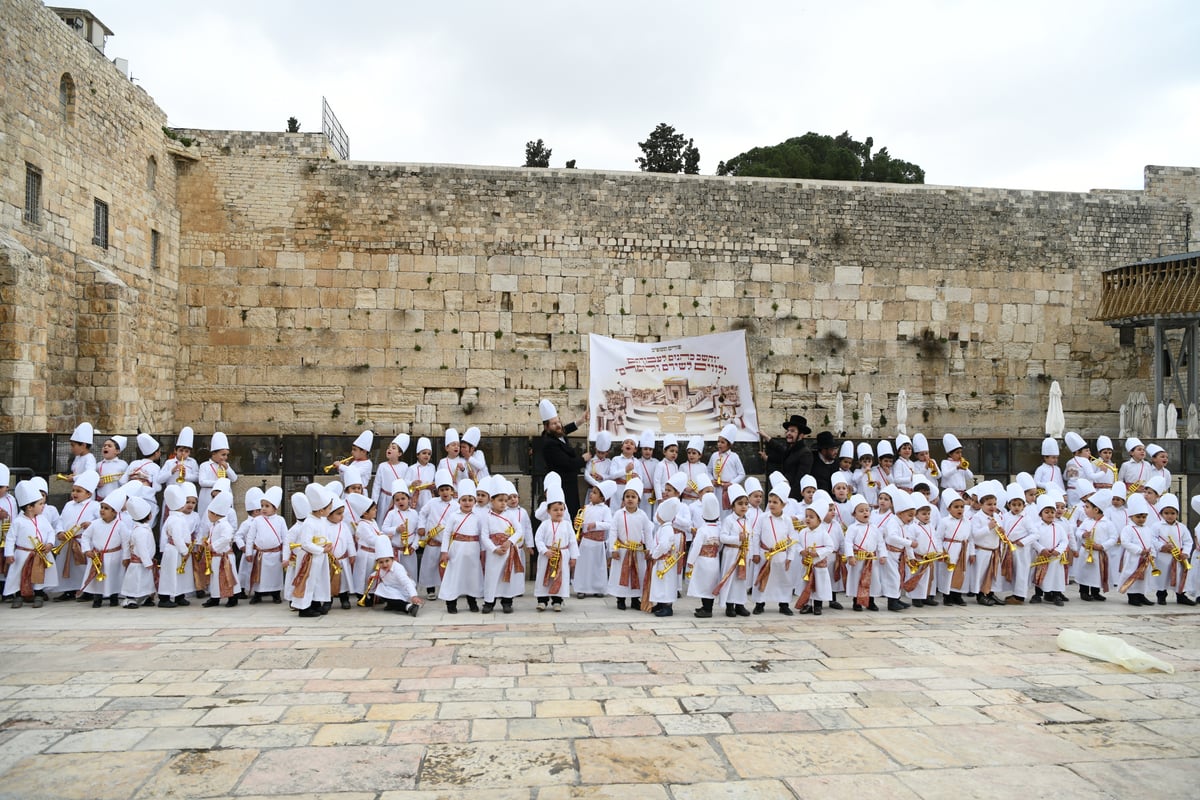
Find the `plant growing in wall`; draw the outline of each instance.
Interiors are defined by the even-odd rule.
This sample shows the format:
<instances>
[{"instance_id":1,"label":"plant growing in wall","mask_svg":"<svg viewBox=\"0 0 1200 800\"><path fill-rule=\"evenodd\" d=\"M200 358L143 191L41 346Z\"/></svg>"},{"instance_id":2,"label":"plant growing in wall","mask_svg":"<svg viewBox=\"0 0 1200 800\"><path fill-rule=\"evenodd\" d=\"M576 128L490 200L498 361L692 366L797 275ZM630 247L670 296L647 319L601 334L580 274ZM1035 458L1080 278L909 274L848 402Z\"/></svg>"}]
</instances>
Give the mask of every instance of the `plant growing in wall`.
<instances>
[{"instance_id":1,"label":"plant growing in wall","mask_svg":"<svg viewBox=\"0 0 1200 800\"><path fill-rule=\"evenodd\" d=\"M288 118L286 125L286 133L299 133L301 126L299 120L293 116Z\"/></svg>"}]
</instances>

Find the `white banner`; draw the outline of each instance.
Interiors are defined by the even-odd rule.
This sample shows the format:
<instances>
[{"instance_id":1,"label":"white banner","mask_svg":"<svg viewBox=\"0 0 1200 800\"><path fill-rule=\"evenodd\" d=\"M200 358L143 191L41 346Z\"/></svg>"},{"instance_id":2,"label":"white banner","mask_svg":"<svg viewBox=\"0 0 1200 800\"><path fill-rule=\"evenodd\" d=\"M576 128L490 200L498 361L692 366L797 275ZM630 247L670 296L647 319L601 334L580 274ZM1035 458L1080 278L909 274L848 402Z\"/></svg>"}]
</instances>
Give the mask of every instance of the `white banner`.
<instances>
[{"instance_id":1,"label":"white banner","mask_svg":"<svg viewBox=\"0 0 1200 800\"><path fill-rule=\"evenodd\" d=\"M744 330L653 343L628 342L590 334L589 438L594 439L599 430L608 430L616 443L628 433L637 436L648 429L659 439L668 432L682 439L698 435L714 441L724 426L731 423L738 427L737 441L758 441L758 424L750 380Z\"/></svg>"}]
</instances>

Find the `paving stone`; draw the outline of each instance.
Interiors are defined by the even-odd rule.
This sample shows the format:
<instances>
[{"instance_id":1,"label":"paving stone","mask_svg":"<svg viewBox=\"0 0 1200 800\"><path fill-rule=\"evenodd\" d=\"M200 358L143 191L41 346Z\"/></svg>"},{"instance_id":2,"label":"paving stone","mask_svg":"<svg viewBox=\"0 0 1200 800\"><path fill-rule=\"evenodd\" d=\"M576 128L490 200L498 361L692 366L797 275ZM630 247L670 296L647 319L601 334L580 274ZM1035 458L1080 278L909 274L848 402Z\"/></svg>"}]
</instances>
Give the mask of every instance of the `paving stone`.
<instances>
[{"instance_id":1,"label":"paving stone","mask_svg":"<svg viewBox=\"0 0 1200 800\"><path fill-rule=\"evenodd\" d=\"M266 706L250 704L215 708L206 713L196 724L201 726L210 725L217 726L256 725L274 722L288 709L284 706Z\"/></svg>"},{"instance_id":2,"label":"paving stone","mask_svg":"<svg viewBox=\"0 0 1200 800\"><path fill-rule=\"evenodd\" d=\"M121 752L94 752L34 755L23 759L4 774L0 787L0 800L27 800L47 797L47 784L53 782L52 798L64 800L130 800L141 786L167 759L168 755L160 751L125 751Z\"/></svg>"},{"instance_id":3,"label":"paving stone","mask_svg":"<svg viewBox=\"0 0 1200 800\"><path fill-rule=\"evenodd\" d=\"M732 732L729 722L721 714L675 714L658 716L657 719L667 735L680 736L719 734Z\"/></svg>"},{"instance_id":4,"label":"paving stone","mask_svg":"<svg viewBox=\"0 0 1200 800\"><path fill-rule=\"evenodd\" d=\"M1035 771L1002 767L982 767L929 770L899 773L896 778L924 800L955 800L976 795L985 786L987 797L997 800L1027 800L1031 798L1106 797L1108 793L1097 793L1094 787L1066 767L1041 765Z\"/></svg>"},{"instance_id":5,"label":"paving stone","mask_svg":"<svg viewBox=\"0 0 1200 800\"><path fill-rule=\"evenodd\" d=\"M313 724L272 724L248 725L233 727L220 740L219 746L225 748L254 748L261 749L295 747L308 745L320 726Z\"/></svg>"},{"instance_id":6,"label":"paving stone","mask_svg":"<svg viewBox=\"0 0 1200 800\"><path fill-rule=\"evenodd\" d=\"M786 778L786 782L794 791L796 796L802 798L821 798L821 800L863 800L863 798L888 798L888 800L922 800L923 796L913 792L903 783L897 775L860 773L851 775L816 775ZM785 797L788 795L775 795Z\"/></svg>"},{"instance_id":7,"label":"paving stone","mask_svg":"<svg viewBox=\"0 0 1200 800\"><path fill-rule=\"evenodd\" d=\"M1118 798L1138 797L1147 794L1147 780L1151 782L1153 794L1166 797L1185 797L1194 796L1196 789L1196 777L1200 772L1200 759L1194 758L1135 760L1125 761L1118 760L1083 762L1069 765L1070 770L1094 787L1091 791L1096 794L1103 793Z\"/></svg>"},{"instance_id":8,"label":"paving stone","mask_svg":"<svg viewBox=\"0 0 1200 800\"><path fill-rule=\"evenodd\" d=\"M151 732L151 728L122 728L116 729L88 731L67 735L50 747L47 752L62 753L78 753L111 751L116 752L132 749Z\"/></svg>"},{"instance_id":9,"label":"paving stone","mask_svg":"<svg viewBox=\"0 0 1200 800\"><path fill-rule=\"evenodd\" d=\"M206 798L230 792L258 753L253 750L187 751L174 756L151 777L136 796L140 800L155 800L159 798Z\"/></svg>"},{"instance_id":10,"label":"paving stone","mask_svg":"<svg viewBox=\"0 0 1200 800\"><path fill-rule=\"evenodd\" d=\"M661 737L652 739L604 738L575 741L575 748L579 766L581 783L587 784L630 783L644 784L683 783L707 781L724 781L729 777L717 754L705 739L693 737Z\"/></svg>"},{"instance_id":11,"label":"paving stone","mask_svg":"<svg viewBox=\"0 0 1200 800\"><path fill-rule=\"evenodd\" d=\"M524 787L554 784L575 784L580 777L567 741L509 742L499 749L490 744L432 744L427 747L416 788L424 789L443 788L474 788L487 789L520 786Z\"/></svg>"},{"instance_id":12,"label":"paving stone","mask_svg":"<svg viewBox=\"0 0 1200 800\"><path fill-rule=\"evenodd\" d=\"M390 723L384 722L359 722L357 723L342 723L328 724L321 727L313 737L311 744L315 746L329 746L381 744L387 740L390 729Z\"/></svg>"},{"instance_id":13,"label":"paving stone","mask_svg":"<svg viewBox=\"0 0 1200 800\"><path fill-rule=\"evenodd\" d=\"M887 772L895 769L896 765L883 750L875 746L860 733L851 731L776 734L756 734L718 737L717 741L739 775L744 778L758 778L820 774ZM894 732L888 731L888 737L895 737Z\"/></svg>"},{"instance_id":14,"label":"paving stone","mask_svg":"<svg viewBox=\"0 0 1200 800\"><path fill-rule=\"evenodd\" d=\"M598 786L558 786L544 787L537 790L536 800L629 800L633 798L640 800L668 800L668 795L665 787L648 784L613 784ZM524 795L520 800L526 800Z\"/></svg>"},{"instance_id":15,"label":"paving stone","mask_svg":"<svg viewBox=\"0 0 1200 800\"><path fill-rule=\"evenodd\" d=\"M979 726L930 726L911 729L899 737L893 732L881 729L863 730L862 735L884 750L897 764L925 769L935 769L952 767L1015 765L1035 767L1042 764L1062 764L1085 758L1087 751L1040 728L1021 725L1002 726L983 725Z\"/></svg>"},{"instance_id":16,"label":"paving stone","mask_svg":"<svg viewBox=\"0 0 1200 800\"><path fill-rule=\"evenodd\" d=\"M470 740L471 728L470 720L454 720L452 721L398 721L393 724L387 744L422 744L466 742Z\"/></svg>"},{"instance_id":17,"label":"paving stone","mask_svg":"<svg viewBox=\"0 0 1200 800\"><path fill-rule=\"evenodd\" d=\"M236 794L274 794L291 787L300 787L321 795L334 792L395 790L415 788L417 771L425 748L417 746L345 746L341 747L300 747L263 752L249 768L236 790Z\"/></svg>"},{"instance_id":18,"label":"paving stone","mask_svg":"<svg viewBox=\"0 0 1200 800\"><path fill-rule=\"evenodd\" d=\"M745 781L712 783L678 784L671 786L672 797L676 800L762 800L766 798L790 798L792 794L784 782L776 780L749 780Z\"/></svg>"}]
</instances>

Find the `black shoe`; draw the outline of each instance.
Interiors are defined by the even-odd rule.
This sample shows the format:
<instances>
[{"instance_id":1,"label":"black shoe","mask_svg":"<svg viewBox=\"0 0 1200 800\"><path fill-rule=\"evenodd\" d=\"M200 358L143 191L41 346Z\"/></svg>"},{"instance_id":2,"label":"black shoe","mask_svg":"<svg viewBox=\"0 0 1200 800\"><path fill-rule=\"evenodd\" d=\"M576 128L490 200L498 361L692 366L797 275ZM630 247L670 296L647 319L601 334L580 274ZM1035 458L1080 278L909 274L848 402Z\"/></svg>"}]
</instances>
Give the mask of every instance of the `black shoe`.
<instances>
[{"instance_id":1,"label":"black shoe","mask_svg":"<svg viewBox=\"0 0 1200 800\"><path fill-rule=\"evenodd\" d=\"M76 592L65 592L54 599L55 602L60 602L72 600L76 599Z\"/></svg>"},{"instance_id":2,"label":"black shoe","mask_svg":"<svg viewBox=\"0 0 1200 800\"><path fill-rule=\"evenodd\" d=\"M505 602L502 601L502 610L501 608L503 614L512 614L514 610L513 603L511 601Z\"/></svg>"},{"instance_id":3,"label":"black shoe","mask_svg":"<svg viewBox=\"0 0 1200 800\"><path fill-rule=\"evenodd\" d=\"M876 612L880 610L873 598L869 600L867 610Z\"/></svg>"},{"instance_id":4,"label":"black shoe","mask_svg":"<svg viewBox=\"0 0 1200 800\"><path fill-rule=\"evenodd\" d=\"M779 614L786 616L791 616L795 615L788 603L779 603Z\"/></svg>"},{"instance_id":5,"label":"black shoe","mask_svg":"<svg viewBox=\"0 0 1200 800\"><path fill-rule=\"evenodd\" d=\"M1166 606L1167 602L1167 592L1164 590L1160 590L1156 592L1157 604Z\"/></svg>"},{"instance_id":6,"label":"black shoe","mask_svg":"<svg viewBox=\"0 0 1200 800\"><path fill-rule=\"evenodd\" d=\"M926 602L922 599L912 599L912 606L919 608L924 606Z\"/></svg>"},{"instance_id":7,"label":"black shoe","mask_svg":"<svg viewBox=\"0 0 1200 800\"><path fill-rule=\"evenodd\" d=\"M711 610L704 608L699 608L694 611L694 616L698 618L711 618L713 615Z\"/></svg>"},{"instance_id":8,"label":"black shoe","mask_svg":"<svg viewBox=\"0 0 1200 800\"><path fill-rule=\"evenodd\" d=\"M1092 601L1091 591L1089 587L1080 586L1080 599L1088 602Z\"/></svg>"},{"instance_id":9,"label":"black shoe","mask_svg":"<svg viewBox=\"0 0 1200 800\"><path fill-rule=\"evenodd\" d=\"M843 606L838 601L834 600L828 603L828 608L835 610L843 610Z\"/></svg>"},{"instance_id":10,"label":"black shoe","mask_svg":"<svg viewBox=\"0 0 1200 800\"><path fill-rule=\"evenodd\" d=\"M158 601L158 608L174 608L178 605L173 601L169 599L162 599Z\"/></svg>"},{"instance_id":11,"label":"black shoe","mask_svg":"<svg viewBox=\"0 0 1200 800\"><path fill-rule=\"evenodd\" d=\"M196 599L203 599L207 597L207 592L203 590L196 590L195 595Z\"/></svg>"},{"instance_id":12,"label":"black shoe","mask_svg":"<svg viewBox=\"0 0 1200 800\"><path fill-rule=\"evenodd\" d=\"M317 607L311 605L307 608L303 609L298 612L298 617L308 618L319 617L322 615Z\"/></svg>"},{"instance_id":13,"label":"black shoe","mask_svg":"<svg viewBox=\"0 0 1200 800\"><path fill-rule=\"evenodd\" d=\"M143 600L141 604L142 606L151 607L155 606L155 600L153 596L149 596Z\"/></svg>"},{"instance_id":14,"label":"black shoe","mask_svg":"<svg viewBox=\"0 0 1200 800\"><path fill-rule=\"evenodd\" d=\"M469 610L473 612L479 612L479 606L477 600L470 596L467 600Z\"/></svg>"},{"instance_id":15,"label":"black shoe","mask_svg":"<svg viewBox=\"0 0 1200 800\"><path fill-rule=\"evenodd\" d=\"M210 598L201 605L205 608L209 608L219 606L220 602L219 598Z\"/></svg>"},{"instance_id":16,"label":"black shoe","mask_svg":"<svg viewBox=\"0 0 1200 800\"><path fill-rule=\"evenodd\" d=\"M231 597L226 600L225 607L234 607L238 605L239 601L238 597L236 595Z\"/></svg>"},{"instance_id":17,"label":"black shoe","mask_svg":"<svg viewBox=\"0 0 1200 800\"><path fill-rule=\"evenodd\" d=\"M347 597L344 596L340 598L340 605L343 610L347 610L351 608L351 600Z\"/></svg>"},{"instance_id":18,"label":"black shoe","mask_svg":"<svg viewBox=\"0 0 1200 800\"><path fill-rule=\"evenodd\" d=\"M744 605L739 604L735 606L735 613L739 616L743 617L747 617L751 615L750 611L746 609Z\"/></svg>"},{"instance_id":19,"label":"black shoe","mask_svg":"<svg viewBox=\"0 0 1200 800\"><path fill-rule=\"evenodd\" d=\"M485 614L489 614L493 613L494 609L494 603L484 602L482 606L481 613Z\"/></svg>"},{"instance_id":20,"label":"black shoe","mask_svg":"<svg viewBox=\"0 0 1200 800\"><path fill-rule=\"evenodd\" d=\"M988 594L989 599L991 600L994 605L999 605L1003 604L1003 601L995 595L994 591L993 593Z\"/></svg>"},{"instance_id":21,"label":"black shoe","mask_svg":"<svg viewBox=\"0 0 1200 800\"><path fill-rule=\"evenodd\" d=\"M852 610L855 612L861 612L865 609L855 601L852 605Z\"/></svg>"},{"instance_id":22,"label":"black shoe","mask_svg":"<svg viewBox=\"0 0 1200 800\"><path fill-rule=\"evenodd\" d=\"M673 609L671 605L662 604L652 613L656 616L661 617L666 617L673 616Z\"/></svg>"},{"instance_id":23,"label":"black shoe","mask_svg":"<svg viewBox=\"0 0 1200 800\"><path fill-rule=\"evenodd\" d=\"M129 609L136 609L140 608L140 604L136 601L130 601L124 605L124 608ZM40 605L40 598L35 598L34 604L36 608Z\"/></svg>"},{"instance_id":24,"label":"black shoe","mask_svg":"<svg viewBox=\"0 0 1200 800\"><path fill-rule=\"evenodd\" d=\"M617 610L626 610L626 599L622 597L623 598L617 598L616 602L616 606Z\"/></svg>"},{"instance_id":25,"label":"black shoe","mask_svg":"<svg viewBox=\"0 0 1200 800\"><path fill-rule=\"evenodd\" d=\"M273 602L275 604L282 604L281 593L279 592L274 592L270 594L272 594Z\"/></svg>"},{"instance_id":26,"label":"black shoe","mask_svg":"<svg viewBox=\"0 0 1200 800\"><path fill-rule=\"evenodd\" d=\"M262 602L262 593L255 592L248 602L251 605L258 604Z\"/></svg>"},{"instance_id":27,"label":"black shoe","mask_svg":"<svg viewBox=\"0 0 1200 800\"><path fill-rule=\"evenodd\" d=\"M1057 607L1061 607L1064 605L1065 599L1060 593L1054 593L1052 600L1053 604Z\"/></svg>"},{"instance_id":28,"label":"black shoe","mask_svg":"<svg viewBox=\"0 0 1200 800\"><path fill-rule=\"evenodd\" d=\"M190 605L190 602L185 596L181 595L174 599L175 605L182 607Z\"/></svg>"},{"instance_id":29,"label":"black shoe","mask_svg":"<svg viewBox=\"0 0 1200 800\"><path fill-rule=\"evenodd\" d=\"M1044 595L1038 594L1031 598L1027 601L1031 604L1039 604L1043 602Z\"/></svg>"},{"instance_id":30,"label":"black shoe","mask_svg":"<svg viewBox=\"0 0 1200 800\"><path fill-rule=\"evenodd\" d=\"M923 604L927 607L934 606L939 606L939 601L935 598L926 598Z\"/></svg>"},{"instance_id":31,"label":"black shoe","mask_svg":"<svg viewBox=\"0 0 1200 800\"><path fill-rule=\"evenodd\" d=\"M801 615L809 615L814 614L814 607L811 605L805 605L798 610Z\"/></svg>"},{"instance_id":32,"label":"black shoe","mask_svg":"<svg viewBox=\"0 0 1200 800\"><path fill-rule=\"evenodd\" d=\"M888 611L897 612L904 610L905 606L897 599L889 598L887 607Z\"/></svg>"},{"instance_id":33,"label":"black shoe","mask_svg":"<svg viewBox=\"0 0 1200 800\"><path fill-rule=\"evenodd\" d=\"M98 608L102 607L103 603L103 598L98 595L93 598L92 605L93 608ZM19 605L14 605L14 607L19 607ZM14 600L14 604L18 601Z\"/></svg>"},{"instance_id":34,"label":"black shoe","mask_svg":"<svg viewBox=\"0 0 1200 800\"><path fill-rule=\"evenodd\" d=\"M234 599L246 599L246 595L244 591L239 591L238 593L234 595Z\"/></svg>"},{"instance_id":35,"label":"black shoe","mask_svg":"<svg viewBox=\"0 0 1200 800\"><path fill-rule=\"evenodd\" d=\"M1190 598L1185 593L1176 593L1176 603L1181 605L1192 606L1196 606L1196 601Z\"/></svg>"},{"instance_id":36,"label":"black shoe","mask_svg":"<svg viewBox=\"0 0 1200 800\"><path fill-rule=\"evenodd\" d=\"M1093 601L1104 602L1108 599L1104 594L1101 594L1100 589L1097 587L1093 588L1091 598Z\"/></svg>"},{"instance_id":37,"label":"black shoe","mask_svg":"<svg viewBox=\"0 0 1200 800\"><path fill-rule=\"evenodd\" d=\"M405 612L410 616L415 618L418 614L421 606L414 604L410 604Z\"/></svg>"},{"instance_id":38,"label":"black shoe","mask_svg":"<svg viewBox=\"0 0 1200 800\"><path fill-rule=\"evenodd\" d=\"M117 595L113 595L108 598L110 608L111 607L117 607L119 604L119 599Z\"/></svg>"},{"instance_id":39,"label":"black shoe","mask_svg":"<svg viewBox=\"0 0 1200 800\"><path fill-rule=\"evenodd\" d=\"M975 597L977 604L984 606L989 606L993 605L992 601L985 595L981 593L977 593Z\"/></svg>"},{"instance_id":40,"label":"black shoe","mask_svg":"<svg viewBox=\"0 0 1200 800\"><path fill-rule=\"evenodd\" d=\"M813 615L818 616L822 614L822 601L814 601L813 606Z\"/></svg>"},{"instance_id":41,"label":"black shoe","mask_svg":"<svg viewBox=\"0 0 1200 800\"><path fill-rule=\"evenodd\" d=\"M736 617L737 613L735 607L732 605L725 605L725 617Z\"/></svg>"},{"instance_id":42,"label":"black shoe","mask_svg":"<svg viewBox=\"0 0 1200 800\"><path fill-rule=\"evenodd\" d=\"M765 603L756 603L753 610L752 614L759 615L764 613L765 607Z\"/></svg>"}]
</instances>

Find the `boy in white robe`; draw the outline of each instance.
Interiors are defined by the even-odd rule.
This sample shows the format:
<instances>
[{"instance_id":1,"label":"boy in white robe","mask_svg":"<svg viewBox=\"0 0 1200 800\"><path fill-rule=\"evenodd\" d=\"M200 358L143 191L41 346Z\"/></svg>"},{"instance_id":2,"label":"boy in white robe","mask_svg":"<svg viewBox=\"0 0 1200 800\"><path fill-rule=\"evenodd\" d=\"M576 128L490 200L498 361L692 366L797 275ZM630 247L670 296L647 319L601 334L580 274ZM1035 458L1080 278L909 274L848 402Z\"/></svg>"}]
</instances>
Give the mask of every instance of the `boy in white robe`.
<instances>
[{"instance_id":1,"label":"boy in white robe","mask_svg":"<svg viewBox=\"0 0 1200 800\"><path fill-rule=\"evenodd\" d=\"M247 592L250 596L250 604L257 604L267 595L272 596L274 604L282 603L284 564L290 553L286 521L279 513L282 496L282 488L274 485L265 491L260 501L260 512L255 519L246 540L246 551L243 557L249 564Z\"/></svg>"},{"instance_id":2,"label":"boy in white robe","mask_svg":"<svg viewBox=\"0 0 1200 800\"><path fill-rule=\"evenodd\" d=\"M1160 586L1164 587L1157 590L1157 601L1159 605L1166 605L1168 593L1174 593L1177 604L1191 606L1197 603L1186 595L1187 566L1193 546L1191 533L1185 525L1179 522L1179 502L1176 496L1168 493L1159 501L1158 510L1162 519L1156 531L1156 562L1162 574Z\"/></svg>"},{"instance_id":3,"label":"boy in white robe","mask_svg":"<svg viewBox=\"0 0 1200 800\"><path fill-rule=\"evenodd\" d=\"M83 534L92 523L99 519L99 502L95 497L99 484L99 474L89 471L76 476L73 483L70 500L62 508L56 528L56 543L54 547L59 578L57 589L63 593L56 597L56 602L75 599L85 576L87 560L83 555L82 540Z\"/></svg>"},{"instance_id":4,"label":"boy in white robe","mask_svg":"<svg viewBox=\"0 0 1200 800\"><path fill-rule=\"evenodd\" d=\"M226 607L233 607L237 605L240 588L233 549L234 530L226 516L233 508L233 495L228 492L222 492L212 499L206 512L211 526L207 537L211 571L208 588L209 597L202 606L213 607L219 605L221 599L226 599Z\"/></svg>"},{"instance_id":5,"label":"boy in white robe","mask_svg":"<svg viewBox=\"0 0 1200 800\"><path fill-rule=\"evenodd\" d=\"M419 566L418 549L420 522L419 514L410 506L411 496L408 485L403 481L392 482L391 507L385 516L381 529L383 533L389 540L393 556L410 576L416 580ZM377 548L376 559L381 558L385 553Z\"/></svg>"},{"instance_id":6,"label":"boy in white robe","mask_svg":"<svg viewBox=\"0 0 1200 800\"><path fill-rule=\"evenodd\" d=\"M617 610L639 609L645 571L647 543L652 533L651 521L641 509L640 505L643 495L643 485L636 479L627 484L622 494L623 506L616 514L608 531L607 548L612 555L608 578L607 593L616 598Z\"/></svg>"},{"instance_id":7,"label":"boy in white robe","mask_svg":"<svg viewBox=\"0 0 1200 800\"><path fill-rule=\"evenodd\" d=\"M653 532L647 546L647 562L641 606L643 611L659 617L673 616L673 604L679 593L682 566L686 555L686 546L682 534L674 525L675 514L683 507L679 497L670 497L656 506L657 527Z\"/></svg>"},{"instance_id":8,"label":"boy in white robe","mask_svg":"<svg viewBox=\"0 0 1200 800\"><path fill-rule=\"evenodd\" d=\"M600 596L606 592L608 583L608 566L611 553L608 544L609 533L612 517L609 501L618 498L618 483L612 478L588 489L588 505L581 509L582 517L576 536L579 551L578 562L572 576L572 581L578 598L584 598L589 595ZM628 465L633 466L631 459Z\"/></svg>"},{"instance_id":9,"label":"boy in white robe","mask_svg":"<svg viewBox=\"0 0 1200 800\"><path fill-rule=\"evenodd\" d=\"M864 610L879 611L874 599L881 594L881 584L878 572L886 563L882 533L879 527L871 520L871 507L864 496L855 493L847 502L852 509L853 521L848 527L843 538L843 552L847 565L846 591L853 597L853 611L860 612Z\"/></svg>"},{"instance_id":10,"label":"boy in white robe","mask_svg":"<svg viewBox=\"0 0 1200 800\"><path fill-rule=\"evenodd\" d=\"M489 476L492 490L487 514L482 523L481 547L486 560L483 573L483 600L482 613L491 613L498 598L503 614L513 613L513 599L523 594L525 582L524 547L523 535L505 513L510 492L515 490L511 483L499 476Z\"/></svg>"},{"instance_id":11,"label":"boy in white robe","mask_svg":"<svg viewBox=\"0 0 1200 800\"><path fill-rule=\"evenodd\" d=\"M401 564L391 557L385 555L376 561L374 573L370 576L373 596L385 601L385 610L408 614L412 617L416 617L424 600L418 596L417 588L410 576ZM384 543L382 540L377 550L384 552L381 548Z\"/></svg>"},{"instance_id":12,"label":"boy in white robe","mask_svg":"<svg viewBox=\"0 0 1200 800\"><path fill-rule=\"evenodd\" d=\"M721 558L720 523L721 501L715 493L708 493L701 499L701 510L702 522L698 525L687 558L688 596L701 599L701 607L693 612L695 617L702 618L711 618L721 576Z\"/></svg>"},{"instance_id":13,"label":"boy in white robe","mask_svg":"<svg viewBox=\"0 0 1200 800\"><path fill-rule=\"evenodd\" d=\"M817 497L805 512L804 524L798 533L795 548L799 564L797 570L797 599L795 607L803 614L821 615L823 603L832 600L832 595L827 560L836 550L827 530L825 519L831 510L830 501Z\"/></svg>"},{"instance_id":14,"label":"boy in white robe","mask_svg":"<svg viewBox=\"0 0 1200 800\"><path fill-rule=\"evenodd\" d=\"M404 481L407 488L407 475L409 467L402 459L410 443L410 436L405 432L395 437L389 444L385 452L385 460L379 464L371 490L371 496L376 502L379 509L390 509L393 499L394 487L398 481ZM387 515L381 512L385 519Z\"/></svg>"},{"instance_id":15,"label":"boy in white robe","mask_svg":"<svg viewBox=\"0 0 1200 800\"><path fill-rule=\"evenodd\" d=\"M794 518L784 512L790 492L789 484L781 483L772 487L767 498L767 512L761 516L755 528L752 549L752 561L758 568L752 592L755 605L752 614L763 614L767 602L777 602L780 614L787 616L794 615L790 603L795 582L792 571L793 550L795 543Z\"/></svg>"},{"instance_id":16,"label":"boy in white robe","mask_svg":"<svg viewBox=\"0 0 1200 800\"><path fill-rule=\"evenodd\" d=\"M333 508L334 499L321 485L313 483L306 486L303 496L308 511L295 534L298 556L296 569L286 585L290 605L299 612L298 616L304 618L318 617L327 612L327 605L331 600L329 556L333 544L326 538L328 526L325 518ZM298 508L295 495L293 501L293 511L300 520L303 507Z\"/></svg>"},{"instance_id":17,"label":"boy in white robe","mask_svg":"<svg viewBox=\"0 0 1200 800\"><path fill-rule=\"evenodd\" d=\"M236 482L238 476L229 464L229 445L228 438L223 432L217 431L212 436L210 440L210 458L201 465L198 470L199 478L199 502L197 510L202 520L207 519L204 515L212 498L211 491L218 480L224 479L229 481L230 488Z\"/></svg>"},{"instance_id":18,"label":"boy in white robe","mask_svg":"<svg viewBox=\"0 0 1200 800\"><path fill-rule=\"evenodd\" d=\"M482 593L482 573L479 516L473 513L477 500L475 483L466 478L457 484L458 508L447 520L441 538L439 567L442 573L438 597L446 603L447 613L454 614L458 613L457 601L461 598L466 597L470 611L479 612L477 599Z\"/></svg>"},{"instance_id":19,"label":"boy in white robe","mask_svg":"<svg viewBox=\"0 0 1200 800\"><path fill-rule=\"evenodd\" d=\"M421 518L418 533L418 543L420 554L418 585L426 587L427 595L430 599L436 596L442 580L441 557L446 539L446 531L452 519L461 508L456 498L455 489L450 473L439 469L433 482L438 493L436 497L428 501L420 512Z\"/></svg>"},{"instance_id":20,"label":"boy in white robe","mask_svg":"<svg viewBox=\"0 0 1200 800\"><path fill-rule=\"evenodd\" d=\"M127 443L126 437L114 435L105 440L101 449L101 459L98 463L99 483L95 495L98 500L102 499L118 487L129 465L120 457Z\"/></svg>"},{"instance_id":21,"label":"boy in white robe","mask_svg":"<svg viewBox=\"0 0 1200 800\"><path fill-rule=\"evenodd\" d=\"M86 595L91 595L94 609L100 607L104 598L108 597L110 606L116 606L124 572L122 553L126 534L121 516L126 502L125 489L117 488L100 505L100 520L87 528L81 542L85 557L89 560L88 568L80 591Z\"/></svg>"},{"instance_id":22,"label":"boy in white robe","mask_svg":"<svg viewBox=\"0 0 1200 800\"><path fill-rule=\"evenodd\" d=\"M191 511L195 505L195 498L190 498L183 486L172 483L164 490L164 501L169 513L161 528L159 542L161 557L158 590L158 607L170 608L191 605L185 596L195 590L193 579L187 563L191 542Z\"/></svg>"},{"instance_id":23,"label":"boy in white robe","mask_svg":"<svg viewBox=\"0 0 1200 800\"><path fill-rule=\"evenodd\" d=\"M39 519L45 506L45 500L38 488L30 481L20 481L14 489L14 497L19 513L13 520L4 544L4 555L7 572L4 594L13 597L12 608L20 608L25 601L31 601L34 608L41 608L46 597L46 589L55 587L57 583L57 572L53 553L54 535L53 529Z\"/></svg>"},{"instance_id":24,"label":"boy in white robe","mask_svg":"<svg viewBox=\"0 0 1200 800\"><path fill-rule=\"evenodd\" d=\"M125 571L120 594L124 601L124 607L128 609L136 609L146 600L156 594L155 570L157 566L154 561L155 549L154 536L148 524L153 515L153 505L141 497L133 497L127 502L126 510L134 524L126 545Z\"/></svg>"}]
</instances>

